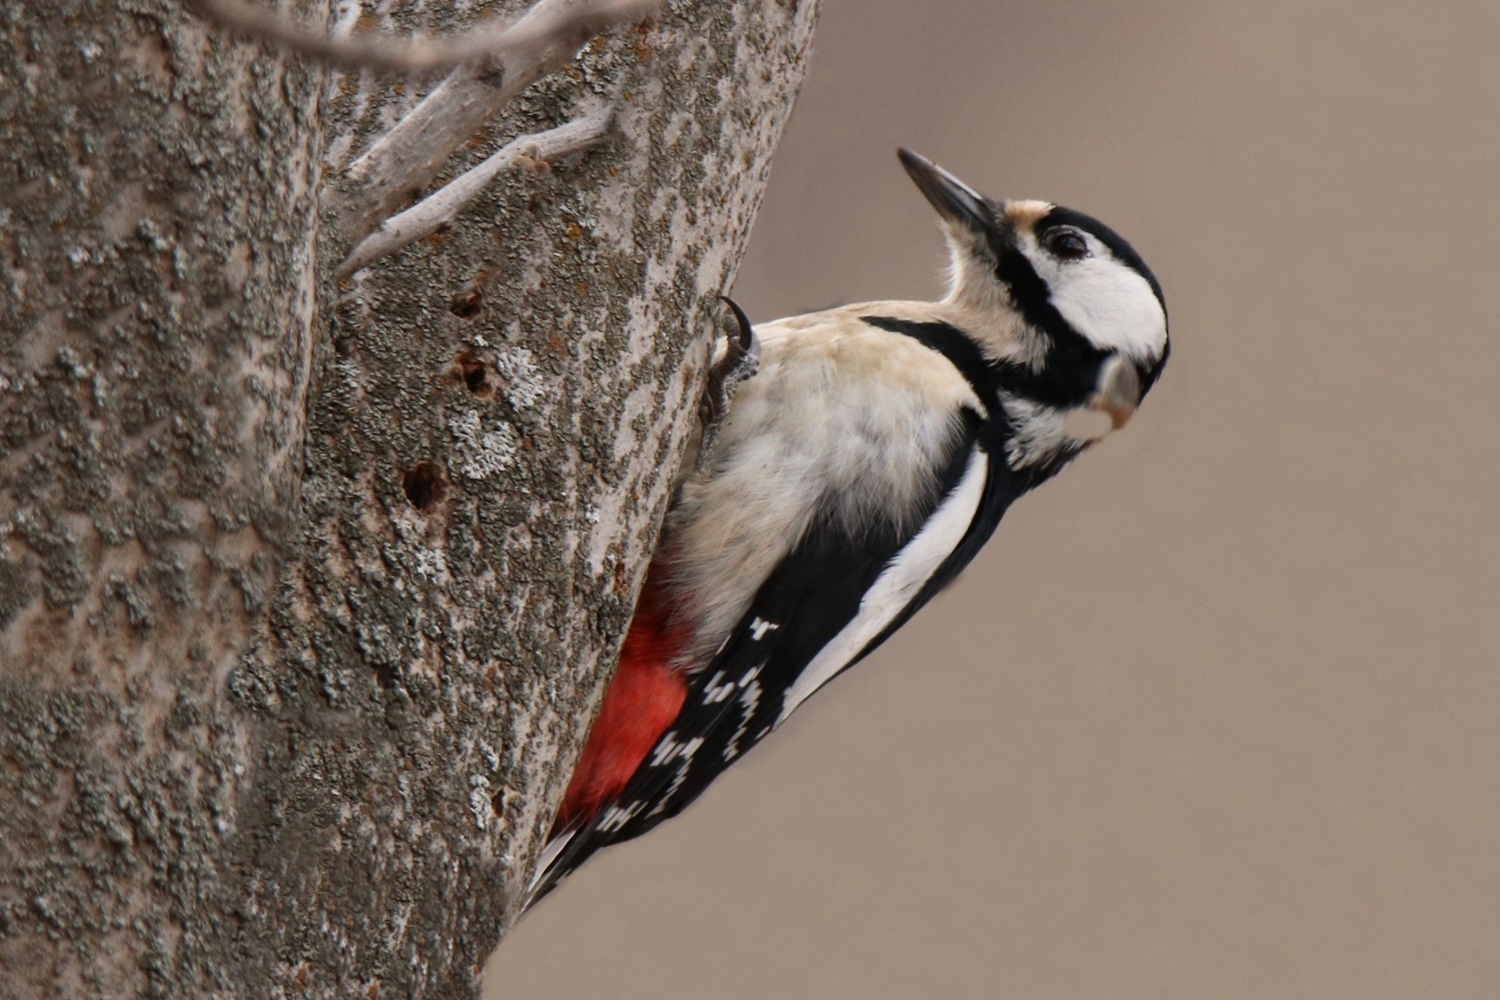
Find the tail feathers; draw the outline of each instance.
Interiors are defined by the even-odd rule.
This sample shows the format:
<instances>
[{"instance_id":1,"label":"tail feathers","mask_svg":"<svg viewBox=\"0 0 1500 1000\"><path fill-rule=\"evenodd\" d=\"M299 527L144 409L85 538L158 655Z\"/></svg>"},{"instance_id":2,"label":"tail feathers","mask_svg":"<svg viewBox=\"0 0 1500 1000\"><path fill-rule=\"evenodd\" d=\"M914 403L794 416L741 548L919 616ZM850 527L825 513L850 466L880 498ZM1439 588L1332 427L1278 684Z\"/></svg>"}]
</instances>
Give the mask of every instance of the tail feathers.
<instances>
[{"instance_id":1,"label":"tail feathers","mask_svg":"<svg viewBox=\"0 0 1500 1000\"><path fill-rule=\"evenodd\" d=\"M567 847L584 826L580 820L560 830L555 828L538 858L537 870L528 887L522 909L523 913L559 884L569 869L560 865Z\"/></svg>"}]
</instances>

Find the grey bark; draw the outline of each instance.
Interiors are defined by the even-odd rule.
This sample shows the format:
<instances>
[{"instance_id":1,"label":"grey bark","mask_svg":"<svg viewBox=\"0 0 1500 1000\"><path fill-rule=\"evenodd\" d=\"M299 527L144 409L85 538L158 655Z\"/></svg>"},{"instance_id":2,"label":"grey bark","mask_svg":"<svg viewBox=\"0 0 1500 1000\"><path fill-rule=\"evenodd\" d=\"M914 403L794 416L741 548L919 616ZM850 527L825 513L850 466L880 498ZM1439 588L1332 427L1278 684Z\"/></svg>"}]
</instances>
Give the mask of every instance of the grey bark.
<instances>
[{"instance_id":1,"label":"grey bark","mask_svg":"<svg viewBox=\"0 0 1500 1000\"><path fill-rule=\"evenodd\" d=\"M343 167L421 95L368 74L337 75L220 34L164 0L28 1L0 12L0 995L8 996L423 997L472 996L480 964L508 927L573 758L608 677L687 437L709 343L807 59L817 0L678 0L655 19L599 38L568 69L532 87L437 176L441 184L516 136L562 124L586 98L616 106L618 134L574 161L504 175L451 226L339 284L332 276L349 247L330 223L331 188ZM387 26L439 29L473 22L463 3L417 0L364 15Z\"/></svg>"}]
</instances>

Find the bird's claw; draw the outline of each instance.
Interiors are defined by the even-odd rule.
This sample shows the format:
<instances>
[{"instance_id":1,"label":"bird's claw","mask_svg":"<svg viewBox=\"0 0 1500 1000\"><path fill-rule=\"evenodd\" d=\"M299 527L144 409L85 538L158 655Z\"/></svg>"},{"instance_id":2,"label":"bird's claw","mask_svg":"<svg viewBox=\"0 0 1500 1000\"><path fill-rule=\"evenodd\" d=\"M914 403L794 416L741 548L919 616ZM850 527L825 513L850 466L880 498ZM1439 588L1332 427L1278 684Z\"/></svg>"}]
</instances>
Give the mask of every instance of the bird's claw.
<instances>
[{"instance_id":1,"label":"bird's claw","mask_svg":"<svg viewBox=\"0 0 1500 1000\"><path fill-rule=\"evenodd\" d=\"M760 342L746 314L734 301L726 296L720 296L721 300L728 305L738 328L727 333L727 348L723 356L711 364L699 409L702 433L697 463L697 468L702 468L710 457L721 425L728 412L730 399L740 383L753 376L759 368Z\"/></svg>"}]
</instances>

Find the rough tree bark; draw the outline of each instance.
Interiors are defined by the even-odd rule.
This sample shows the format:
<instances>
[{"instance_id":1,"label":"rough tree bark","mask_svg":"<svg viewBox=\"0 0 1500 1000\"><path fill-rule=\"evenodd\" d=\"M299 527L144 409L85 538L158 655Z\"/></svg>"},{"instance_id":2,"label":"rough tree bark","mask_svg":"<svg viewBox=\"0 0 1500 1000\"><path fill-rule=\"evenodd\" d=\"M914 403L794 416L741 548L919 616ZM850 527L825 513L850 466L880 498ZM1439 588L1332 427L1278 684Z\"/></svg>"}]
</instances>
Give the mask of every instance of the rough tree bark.
<instances>
[{"instance_id":1,"label":"rough tree bark","mask_svg":"<svg viewBox=\"0 0 1500 1000\"><path fill-rule=\"evenodd\" d=\"M480 964L506 930L582 734L606 682L687 435L711 337L807 58L817 0L677 0L651 19L611 31L484 127L435 180L454 177L514 137L560 125L587 106L613 107L616 127L604 144L567 162L503 172L450 226L341 282L334 276L352 241L330 215L345 167L417 100L419 88L367 73L336 74L227 35L166 0L26 0L0 10L0 994L8 996L423 997L473 995ZM336 13L342 26L443 30L523 6L446 0L344 1ZM312 0L300 12L315 19L335 13Z\"/></svg>"}]
</instances>

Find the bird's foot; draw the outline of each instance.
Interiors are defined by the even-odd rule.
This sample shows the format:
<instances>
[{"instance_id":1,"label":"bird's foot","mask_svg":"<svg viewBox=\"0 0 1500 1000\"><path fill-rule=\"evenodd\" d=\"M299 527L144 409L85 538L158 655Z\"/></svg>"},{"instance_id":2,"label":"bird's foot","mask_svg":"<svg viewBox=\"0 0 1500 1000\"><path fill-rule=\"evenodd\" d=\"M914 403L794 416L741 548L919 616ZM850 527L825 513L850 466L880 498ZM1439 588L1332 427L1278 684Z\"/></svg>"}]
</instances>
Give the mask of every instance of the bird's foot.
<instances>
[{"instance_id":1,"label":"bird's foot","mask_svg":"<svg viewBox=\"0 0 1500 1000\"><path fill-rule=\"evenodd\" d=\"M711 364L699 409L702 432L696 467L702 469L710 459L719 431L728 412L731 398L740 383L753 376L759 368L760 343L745 313L734 301L725 296L719 296L730 308L737 327L727 332L727 347L725 353Z\"/></svg>"}]
</instances>

